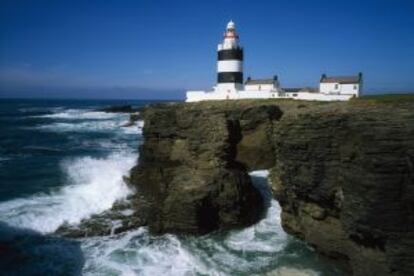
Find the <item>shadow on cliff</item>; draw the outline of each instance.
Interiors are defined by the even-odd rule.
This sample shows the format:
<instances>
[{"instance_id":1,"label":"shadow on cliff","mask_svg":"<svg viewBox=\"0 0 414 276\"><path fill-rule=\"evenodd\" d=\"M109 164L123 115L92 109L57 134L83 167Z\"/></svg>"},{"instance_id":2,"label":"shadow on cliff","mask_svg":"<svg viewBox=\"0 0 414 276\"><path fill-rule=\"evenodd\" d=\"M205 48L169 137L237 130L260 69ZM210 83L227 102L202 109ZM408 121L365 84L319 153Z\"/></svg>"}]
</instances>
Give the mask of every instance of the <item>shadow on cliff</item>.
<instances>
[{"instance_id":1,"label":"shadow on cliff","mask_svg":"<svg viewBox=\"0 0 414 276\"><path fill-rule=\"evenodd\" d=\"M5 275L81 275L84 262L84 257L79 242L41 234L33 230L18 228L10 226L3 222L0 222L0 274Z\"/></svg>"},{"instance_id":2,"label":"shadow on cliff","mask_svg":"<svg viewBox=\"0 0 414 276\"><path fill-rule=\"evenodd\" d=\"M261 212L262 212L260 217L259 220L263 218L265 216L268 209L270 207L272 198L273 198L271 188L267 177L260 176L250 175L252 182L253 186L258 190L262 198L263 202L263 204L261 208Z\"/></svg>"}]
</instances>

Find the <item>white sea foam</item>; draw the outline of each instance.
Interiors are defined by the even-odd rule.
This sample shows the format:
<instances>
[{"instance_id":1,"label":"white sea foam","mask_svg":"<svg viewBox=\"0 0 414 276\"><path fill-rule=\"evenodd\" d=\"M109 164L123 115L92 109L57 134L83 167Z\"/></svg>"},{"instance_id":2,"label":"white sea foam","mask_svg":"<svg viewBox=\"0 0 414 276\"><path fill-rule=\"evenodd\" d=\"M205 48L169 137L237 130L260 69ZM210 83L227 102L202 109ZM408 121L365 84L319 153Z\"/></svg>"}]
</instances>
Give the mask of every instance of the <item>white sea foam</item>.
<instances>
[{"instance_id":1,"label":"white sea foam","mask_svg":"<svg viewBox=\"0 0 414 276\"><path fill-rule=\"evenodd\" d=\"M257 171L253 171L249 173L250 176L257 177L267 178L269 174L269 171L267 170L255 170Z\"/></svg>"},{"instance_id":2,"label":"white sea foam","mask_svg":"<svg viewBox=\"0 0 414 276\"><path fill-rule=\"evenodd\" d=\"M39 130L50 132L110 132L119 131L123 134L135 134L142 134L143 121L139 121L135 124L127 127L123 127L128 123L127 115L123 114L117 114L115 118L109 119L94 120L94 119L84 121L60 122L59 121L40 125L35 128Z\"/></svg>"},{"instance_id":3,"label":"white sea foam","mask_svg":"<svg viewBox=\"0 0 414 276\"><path fill-rule=\"evenodd\" d=\"M82 249L85 254L86 260L85 266L83 271L84 275L179 275L231 275L235 273L245 273L257 271L261 267L265 267L277 261L278 255L288 244L288 237L281 227L280 222L280 206L276 201L272 200L265 218L255 225L242 230L231 231L227 235L213 234L200 237L178 237L174 235L151 236L145 227L125 233L108 237L87 238L82 240ZM266 172L253 172L253 175L266 175ZM284 275L285 270L277 271L278 275Z\"/></svg>"},{"instance_id":4,"label":"white sea foam","mask_svg":"<svg viewBox=\"0 0 414 276\"><path fill-rule=\"evenodd\" d=\"M82 239L82 249L85 254L86 260L85 266L83 271L84 275L178 275L230 275L235 271L244 272L256 270L259 263L264 267L277 259L277 253L283 250L288 241L287 236L280 226L279 222L280 208L276 201L272 201L268 214L261 222L244 230L238 231L231 231L224 239L218 238L213 234L202 237L180 238L174 235L151 236L145 226L133 231L113 236L88 238Z\"/></svg>"},{"instance_id":5,"label":"white sea foam","mask_svg":"<svg viewBox=\"0 0 414 276\"><path fill-rule=\"evenodd\" d=\"M88 121L80 123L69 123L57 122L38 126L37 129L46 131L55 132L105 132L112 131L120 127L122 125L115 121L110 120L104 121Z\"/></svg>"},{"instance_id":6,"label":"white sea foam","mask_svg":"<svg viewBox=\"0 0 414 276\"><path fill-rule=\"evenodd\" d=\"M122 127L122 130L124 134L142 134L144 123L144 121L137 121L134 125L126 127ZM124 125L128 122L126 122L121 125Z\"/></svg>"},{"instance_id":7,"label":"white sea foam","mask_svg":"<svg viewBox=\"0 0 414 276\"><path fill-rule=\"evenodd\" d=\"M148 232L145 227L113 237L95 238L89 238L82 241L82 249L86 254L87 258L83 272L84 275L166 275L194 275L196 271L211 275L208 268L201 262L188 250L183 246L181 241L175 235L167 235L152 237Z\"/></svg>"},{"instance_id":8,"label":"white sea foam","mask_svg":"<svg viewBox=\"0 0 414 276\"><path fill-rule=\"evenodd\" d=\"M68 184L60 190L47 194L34 196L27 198L18 199L0 203L0 220L14 226L29 228L42 232L52 232L65 222L73 224L77 223L95 213L98 213L110 208L116 200L125 198L131 192L123 181L122 176L126 174L133 165L136 159L136 155L128 152L115 153L103 159L87 157L79 158L63 162L62 167L67 177Z\"/></svg>"},{"instance_id":9,"label":"white sea foam","mask_svg":"<svg viewBox=\"0 0 414 276\"><path fill-rule=\"evenodd\" d=\"M224 243L231 249L246 252L254 252L258 251L263 252L276 252L282 250L286 244L287 239L287 235L281 227L280 214L280 208L278 203L274 200L272 200L270 208L268 209L266 218L255 225L239 231L232 233ZM263 239L264 235L268 238Z\"/></svg>"},{"instance_id":10,"label":"white sea foam","mask_svg":"<svg viewBox=\"0 0 414 276\"><path fill-rule=\"evenodd\" d=\"M36 116L34 117L47 118L59 119L76 120L92 119L94 120L105 119L109 119L118 117L120 115L125 115L123 114L109 113L97 111L93 111L82 109L66 109L66 110L59 112L51 114Z\"/></svg>"}]
</instances>

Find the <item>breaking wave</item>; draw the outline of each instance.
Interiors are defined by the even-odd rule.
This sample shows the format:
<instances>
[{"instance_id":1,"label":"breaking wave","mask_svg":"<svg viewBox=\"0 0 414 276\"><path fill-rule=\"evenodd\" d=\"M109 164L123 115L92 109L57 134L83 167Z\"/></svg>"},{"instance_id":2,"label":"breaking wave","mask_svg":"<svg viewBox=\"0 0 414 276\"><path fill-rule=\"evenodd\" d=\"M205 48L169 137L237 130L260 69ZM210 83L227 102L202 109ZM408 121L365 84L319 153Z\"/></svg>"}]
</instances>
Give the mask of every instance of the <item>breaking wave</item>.
<instances>
[{"instance_id":1,"label":"breaking wave","mask_svg":"<svg viewBox=\"0 0 414 276\"><path fill-rule=\"evenodd\" d=\"M83 110L79 109L66 109L68 110L51 114L41 115L32 117L41 118L50 118L54 121L36 126L35 129L50 132L110 132L119 131L124 134L142 134L143 121L138 121L135 125L124 127L129 124L128 114L105 113L105 112Z\"/></svg>"},{"instance_id":2,"label":"breaking wave","mask_svg":"<svg viewBox=\"0 0 414 276\"><path fill-rule=\"evenodd\" d=\"M33 117L44 118L60 119L75 120L81 120L90 119L94 120L105 119L111 119L116 117L120 114L102 112L98 111L93 111L81 109L67 109L63 111L50 114L35 116Z\"/></svg>"},{"instance_id":3,"label":"breaking wave","mask_svg":"<svg viewBox=\"0 0 414 276\"><path fill-rule=\"evenodd\" d=\"M145 227L132 231L114 236L82 239L82 249L87 257L83 273L87 275L215 275L231 275L235 273L254 274L258 269L258 264L262 267L270 266L278 260L278 253L285 249L289 241L287 235L283 230L280 223L280 206L275 200L271 200L270 206L264 219L255 225L242 230L231 231L226 234L215 233L200 237L181 237L174 235L151 236ZM268 175L268 171L259 171L251 173L251 175L262 180ZM311 269L309 272L301 275L315 275Z\"/></svg>"},{"instance_id":4,"label":"breaking wave","mask_svg":"<svg viewBox=\"0 0 414 276\"><path fill-rule=\"evenodd\" d=\"M273 200L266 216L260 223L243 230L233 231L227 234L211 234L200 237L180 237L175 235L167 234L160 236L153 236L149 234L147 228L143 227L136 230L114 236L88 238L82 239L82 249L86 257L83 275L213 275L261 275L269 272L265 268L274 267L278 262L282 265L275 270L270 271L269 275L295 275L295 271L301 273L296 275L319 275L319 273L309 268L291 265L301 257L293 254L290 261L281 260L284 256L284 251L289 242L289 238L280 225L280 208L277 202Z\"/></svg>"},{"instance_id":5,"label":"breaking wave","mask_svg":"<svg viewBox=\"0 0 414 276\"><path fill-rule=\"evenodd\" d=\"M4 221L10 225L15 226L33 229L45 233L54 231L61 225L66 222L71 224L78 223L83 219L110 208L116 200L123 199L131 192L123 181L123 177L133 165L136 159L136 154L125 152L110 154L107 158L80 157L69 161L62 162L62 168L67 178L67 185L57 191L46 194L38 195L27 198L22 198L0 203L0 220Z\"/></svg>"}]
</instances>

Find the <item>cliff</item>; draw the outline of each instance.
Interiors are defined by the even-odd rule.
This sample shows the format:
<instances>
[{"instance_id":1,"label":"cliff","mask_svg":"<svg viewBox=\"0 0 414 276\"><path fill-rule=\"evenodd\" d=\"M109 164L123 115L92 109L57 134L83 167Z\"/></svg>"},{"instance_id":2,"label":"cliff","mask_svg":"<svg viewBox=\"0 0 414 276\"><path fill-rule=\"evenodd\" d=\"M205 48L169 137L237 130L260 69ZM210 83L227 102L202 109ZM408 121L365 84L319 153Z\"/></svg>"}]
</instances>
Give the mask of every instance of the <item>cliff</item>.
<instances>
[{"instance_id":1,"label":"cliff","mask_svg":"<svg viewBox=\"0 0 414 276\"><path fill-rule=\"evenodd\" d=\"M388 101L361 100L338 106L326 106L298 116L284 116L275 129L274 138L276 164L271 173L274 193L282 207L282 223L286 231L310 243L320 252L345 263L350 271L357 275L411 275L414 271L414 107L412 99L406 102Z\"/></svg>"},{"instance_id":2,"label":"cliff","mask_svg":"<svg viewBox=\"0 0 414 276\"><path fill-rule=\"evenodd\" d=\"M261 197L252 185L247 173L251 170L271 168L272 189L282 208L282 225L287 232L308 242L321 253L339 261L354 275L408 275L414 271L414 102L411 96L406 99L388 100L355 100L345 103L329 103L303 102L288 100L206 102L189 104L165 104L153 106L144 111L145 124L144 131L145 142L141 148L138 165L131 171L130 182L142 197L137 202L149 207L145 220L153 232L205 233L213 230L240 227L253 223L262 215Z\"/></svg>"},{"instance_id":3,"label":"cliff","mask_svg":"<svg viewBox=\"0 0 414 276\"><path fill-rule=\"evenodd\" d=\"M233 106L171 104L153 106L144 112L145 122L144 133L145 141L141 148L138 166L132 170L130 182L135 185L139 193L150 207L148 214L148 225L153 232L207 233L213 230L240 227L253 223L259 219L262 212L262 200L260 194L253 186L247 172L252 169L267 168L273 164L273 155L265 154L273 150L271 142L272 122L280 118L282 113L278 107L273 105L253 106L249 108Z\"/></svg>"},{"instance_id":4,"label":"cliff","mask_svg":"<svg viewBox=\"0 0 414 276\"><path fill-rule=\"evenodd\" d=\"M139 161L126 180L137 192L125 202L119 202L110 210L96 215L76 226L65 225L58 229L57 234L74 237L112 234L147 225L153 233L186 233L201 234L217 230L244 227L260 220L265 207L260 194L253 186L248 171L269 168L273 194L282 207L282 225L286 232L309 243L319 252L340 264L352 275L412 275L414 271L414 97L394 97L365 98L339 103L305 102L290 100L255 100L160 104L151 106L141 111L145 124L143 132L145 142L140 148ZM115 228L112 221L118 222Z\"/></svg>"}]
</instances>

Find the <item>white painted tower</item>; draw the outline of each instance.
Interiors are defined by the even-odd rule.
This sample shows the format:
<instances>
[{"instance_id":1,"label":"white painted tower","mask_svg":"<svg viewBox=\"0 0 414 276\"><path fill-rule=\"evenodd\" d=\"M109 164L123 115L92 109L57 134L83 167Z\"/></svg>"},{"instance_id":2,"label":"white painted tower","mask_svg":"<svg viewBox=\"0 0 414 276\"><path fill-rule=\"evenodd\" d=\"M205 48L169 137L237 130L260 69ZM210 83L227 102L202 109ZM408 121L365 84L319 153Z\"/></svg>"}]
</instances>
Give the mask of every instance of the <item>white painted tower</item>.
<instances>
[{"instance_id":1,"label":"white painted tower","mask_svg":"<svg viewBox=\"0 0 414 276\"><path fill-rule=\"evenodd\" d=\"M220 91L225 91L229 93L233 93L239 90L243 90L243 49L240 45L239 41L239 37L236 31L235 24L232 20L227 25L226 30L224 34L224 38L222 43L218 45L217 81L217 85L214 89Z\"/></svg>"}]
</instances>

